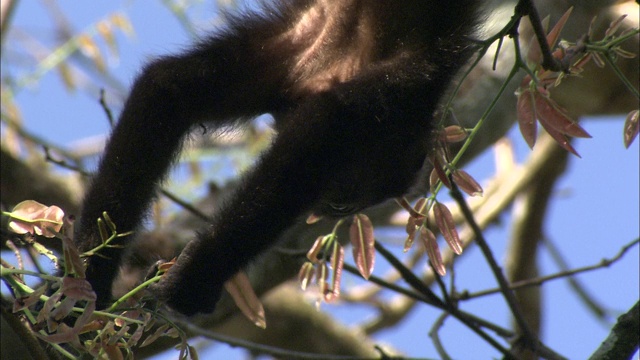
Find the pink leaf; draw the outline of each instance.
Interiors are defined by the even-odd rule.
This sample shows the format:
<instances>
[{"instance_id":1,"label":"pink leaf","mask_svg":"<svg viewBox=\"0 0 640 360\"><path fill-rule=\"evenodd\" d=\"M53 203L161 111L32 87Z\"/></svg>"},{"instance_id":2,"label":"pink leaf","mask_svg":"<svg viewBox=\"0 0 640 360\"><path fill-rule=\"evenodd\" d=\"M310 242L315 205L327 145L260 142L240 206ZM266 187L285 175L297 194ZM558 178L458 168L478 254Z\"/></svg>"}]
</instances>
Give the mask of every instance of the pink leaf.
<instances>
[{"instance_id":1,"label":"pink leaf","mask_svg":"<svg viewBox=\"0 0 640 360\"><path fill-rule=\"evenodd\" d=\"M12 310L14 313L27 308L39 302L40 300L40 296L43 295L49 286L43 285L34 290L31 294L25 297L21 297L16 299L13 306Z\"/></svg>"},{"instance_id":2,"label":"pink leaf","mask_svg":"<svg viewBox=\"0 0 640 360\"><path fill-rule=\"evenodd\" d=\"M458 125L450 125L445 128L439 135L439 140L448 143L454 143L462 141L466 139L468 135L466 129Z\"/></svg>"},{"instance_id":3,"label":"pink leaf","mask_svg":"<svg viewBox=\"0 0 640 360\"><path fill-rule=\"evenodd\" d=\"M64 323L61 323L57 332L50 335L43 335L39 333L34 332L33 334L44 341L48 343L54 344L65 343L72 343L77 339L78 333Z\"/></svg>"},{"instance_id":4,"label":"pink leaf","mask_svg":"<svg viewBox=\"0 0 640 360\"><path fill-rule=\"evenodd\" d=\"M409 251L413 244L414 243L415 233L413 234L409 234L404 243L403 252L405 253Z\"/></svg>"},{"instance_id":5,"label":"pink leaf","mask_svg":"<svg viewBox=\"0 0 640 360\"><path fill-rule=\"evenodd\" d=\"M452 177L454 182L466 193L471 196L483 196L483 190L479 183L469 174L465 170L458 169L454 171Z\"/></svg>"},{"instance_id":6,"label":"pink leaf","mask_svg":"<svg viewBox=\"0 0 640 360\"><path fill-rule=\"evenodd\" d=\"M428 256L434 268L438 275L443 276L446 274L446 269L442 260L438 245L436 239L435 235L427 227L421 227L421 235L420 237L426 250Z\"/></svg>"},{"instance_id":7,"label":"pink leaf","mask_svg":"<svg viewBox=\"0 0 640 360\"><path fill-rule=\"evenodd\" d=\"M569 136L583 138L591 138L591 135L587 133L584 129L566 115L565 110L558 105L553 100L538 93L534 93L535 109L537 116L541 123L544 122L559 132Z\"/></svg>"},{"instance_id":8,"label":"pink leaf","mask_svg":"<svg viewBox=\"0 0 640 360\"><path fill-rule=\"evenodd\" d=\"M76 300L80 300L95 301L97 297L90 284L86 279L82 278L76 278L69 276L65 276L63 279L62 290L63 294L69 298Z\"/></svg>"},{"instance_id":9,"label":"pink leaf","mask_svg":"<svg viewBox=\"0 0 640 360\"><path fill-rule=\"evenodd\" d=\"M580 156L570 143L567 137L552 126L546 122L546 120L542 118L539 119L541 125L542 125L550 136L562 147L566 150L578 157Z\"/></svg>"},{"instance_id":10,"label":"pink leaf","mask_svg":"<svg viewBox=\"0 0 640 360\"><path fill-rule=\"evenodd\" d=\"M325 295L325 301L329 302L333 300L338 298L340 294L340 286L341 280L344 261L344 249L338 242L334 242L333 250L331 258L331 267L333 271L332 275L331 288Z\"/></svg>"},{"instance_id":11,"label":"pink leaf","mask_svg":"<svg viewBox=\"0 0 640 360\"><path fill-rule=\"evenodd\" d=\"M16 205L13 210L9 215L11 219L9 226L11 230L19 234L30 233L44 236L50 238L54 237L56 234L48 229L50 228L57 232L62 228L64 213L58 206L47 206L32 200L26 200Z\"/></svg>"},{"instance_id":12,"label":"pink leaf","mask_svg":"<svg viewBox=\"0 0 640 360\"><path fill-rule=\"evenodd\" d=\"M552 49L554 48L559 38L560 34L566 23L574 7L570 7L563 15L549 32L547 36L547 42Z\"/></svg>"},{"instance_id":13,"label":"pink leaf","mask_svg":"<svg viewBox=\"0 0 640 360\"><path fill-rule=\"evenodd\" d=\"M322 262L316 266L317 271L316 272L316 282L319 288L320 292L320 294L324 295L329 287L327 282L328 276L328 270L327 266L325 262Z\"/></svg>"},{"instance_id":14,"label":"pink leaf","mask_svg":"<svg viewBox=\"0 0 640 360\"><path fill-rule=\"evenodd\" d=\"M517 104L517 116L520 132L531 149L535 144L537 136L537 125L535 119L535 110L533 106L533 93L528 89L523 91L518 95Z\"/></svg>"},{"instance_id":15,"label":"pink leaf","mask_svg":"<svg viewBox=\"0 0 640 360\"><path fill-rule=\"evenodd\" d=\"M163 336L170 325L169 324L165 324L160 326L159 326L154 333L146 338L140 346L140 347L144 347L151 344L152 343L160 337Z\"/></svg>"},{"instance_id":16,"label":"pink leaf","mask_svg":"<svg viewBox=\"0 0 640 360\"><path fill-rule=\"evenodd\" d=\"M425 198L420 198L416 203L413 209L407 222L406 229L408 236L406 240L405 240L403 252L407 252L411 247L414 241L416 232L420 227L424 221L424 215L421 214L425 210L425 206L427 199ZM434 174L434 172L431 173Z\"/></svg>"},{"instance_id":17,"label":"pink leaf","mask_svg":"<svg viewBox=\"0 0 640 360\"><path fill-rule=\"evenodd\" d=\"M411 217L421 218L425 216L420 213L419 206L420 202L422 199L418 200L418 202L416 205L415 209L413 208L405 198L396 198L396 202L404 209L408 212ZM424 201L421 202L424 203Z\"/></svg>"},{"instance_id":18,"label":"pink leaf","mask_svg":"<svg viewBox=\"0 0 640 360\"><path fill-rule=\"evenodd\" d=\"M266 327L266 321L264 309L260 301L256 295L245 272L244 271L240 271L223 284L225 288L243 314L258 327L265 329Z\"/></svg>"},{"instance_id":19,"label":"pink leaf","mask_svg":"<svg viewBox=\"0 0 640 360\"><path fill-rule=\"evenodd\" d=\"M640 130L639 110L632 110L627 116L625 120L624 127L624 144L626 148L629 148L637 136Z\"/></svg>"},{"instance_id":20,"label":"pink leaf","mask_svg":"<svg viewBox=\"0 0 640 360\"><path fill-rule=\"evenodd\" d=\"M62 239L64 258L65 269L68 273L73 274L75 273L78 277L83 278L85 277L85 268L84 263L76 246L68 236L64 236Z\"/></svg>"},{"instance_id":21,"label":"pink leaf","mask_svg":"<svg viewBox=\"0 0 640 360\"><path fill-rule=\"evenodd\" d=\"M309 224L313 224L321 220L322 218L322 217L315 214L311 214L306 220L306 223Z\"/></svg>"},{"instance_id":22,"label":"pink leaf","mask_svg":"<svg viewBox=\"0 0 640 360\"><path fill-rule=\"evenodd\" d=\"M313 270L313 263L309 262L305 262L302 266L299 272L298 276L298 280L300 283L301 288L304 292L306 289L312 278L314 273Z\"/></svg>"},{"instance_id":23,"label":"pink leaf","mask_svg":"<svg viewBox=\"0 0 640 360\"><path fill-rule=\"evenodd\" d=\"M609 37L613 35L618 30L621 25L623 21L627 16L628 15L624 14L612 22L610 24L608 28L605 32L605 37Z\"/></svg>"},{"instance_id":24,"label":"pink leaf","mask_svg":"<svg viewBox=\"0 0 640 360\"><path fill-rule=\"evenodd\" d=\"M317 263L321 260L319 258L318 260L318 255L322 249L324 245L326 237L327 236L319 236L314 243L309 251L308 251L306 256L308 260L312 262L313 263Z\"/></svg>"},{"instance_id":25,"label":"pink leaf","mask_svg":"<svg viewBox=\"0 0 640 360\"><path fill-rule=\"evenodd\" d=\"M350 227L350 238L353 248L353 257L357 267L362 276L366 279L368 279L372 272L374 267L375 257L374 243L373 226L371 222L367 216L363 214L356 214Z\"/></svg>"},{"instance_id":26,"label":"pink leaf","mask_svg":"<svg viewBox=\"0 0 640 360\"><path fill-rule=\"evenodd\" d=\"M406 227L406 231L408 235L407 239L405 242L404 252L407 252L411 246L415 237L416 232L419 228L424 220L413 217L409 217Z\"/></svg>"},{"instance_id":27,"label":"pink leaf","mask_svg":"<svg viewBox=\"0 0 640 360\"><path fill-rule=\"evenodd\" d=\"M451 188L451 185L449 179L446 174L444 170L443 165L440 161L437 156L432 156L432 163L434 168L430 177L430 184L432 189L435 187L436 179L439 179L447 188ZM437 178L434 178L433 172L436 174Z\"/></svg>"},{"instance_id":28,"label":"pink leaf","mask_svg":"<svg viewBox=\"0 0 640 360\"><path fill-rule=\"evenodd\" d=\"M442 203L437 202L434 206L434 215L437 225L451 249L459 256L462 252L462 244L459 238L452 215L448 208Z\"/></svg>"}]
</instances>

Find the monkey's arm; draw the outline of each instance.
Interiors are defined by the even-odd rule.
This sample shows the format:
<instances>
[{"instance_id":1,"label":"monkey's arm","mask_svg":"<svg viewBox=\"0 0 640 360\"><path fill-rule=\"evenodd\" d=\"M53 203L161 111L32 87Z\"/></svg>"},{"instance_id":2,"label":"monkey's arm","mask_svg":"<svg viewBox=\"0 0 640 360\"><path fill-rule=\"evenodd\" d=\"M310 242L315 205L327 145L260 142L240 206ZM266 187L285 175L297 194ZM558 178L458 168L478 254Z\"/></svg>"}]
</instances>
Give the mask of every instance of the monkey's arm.
<instances>
[{"instance_id":1,"label":"monkey's arm","mask_svg":"<svg viewBox=\"0 0 640 360\"><path fill-rule=\"evenodd\" d=\"M81 217L74 238L81 252L89 250L101 244L96 221L105 210L118 227L119 232L134 230L141 222L155 193L157 184L162 180L180 149L184 137L195 122L204 121L219 126L238 118L247 119L254 115L269 111L279 101L270 94L276 94L274 82L263 76L264 61L259 54L253 53L248 38L250 34L237 33L230 37L224 36L204 42L186 54L161 58L147 66L135 82L120 118L112 134L91 185L85 197ZM87 277L97 294L99 305L105 305L110 298L111 285L116 274L123 249L109 248L88 259ZM127 239L119 239L114 245L122 244ZM255 86L256 81L262 81L261 86Z\"/></svg>"},{"instance_id":2,"label":"monkey's arm","mask_svg":"<svg viewBox=\"0 0 640 360\"><path fill-rule=\"evenodd\" d=\"M223 283L272 244L296 220L312 211L321 215L347 215L339 211L331 212L331 205L336 204L356 211L378 203L387 198L403 194L413 181L423 162L428 146L426 139L429 128L430 112L439 95L439 88L423 76L416 79L409 64L397 64L403 71L393 73L397 68L385 69L348 84L342 84L332 91L311 97L291 113L273 145L246 177L235 193L216 215L215 221L184 249L176 263L155 288L156 295L167 302L170 307L186 315L213 311L220 295ZM417 94L429 95L429 91L436 91L434 100L415 99Z\"/></svg>"}]
</instances>

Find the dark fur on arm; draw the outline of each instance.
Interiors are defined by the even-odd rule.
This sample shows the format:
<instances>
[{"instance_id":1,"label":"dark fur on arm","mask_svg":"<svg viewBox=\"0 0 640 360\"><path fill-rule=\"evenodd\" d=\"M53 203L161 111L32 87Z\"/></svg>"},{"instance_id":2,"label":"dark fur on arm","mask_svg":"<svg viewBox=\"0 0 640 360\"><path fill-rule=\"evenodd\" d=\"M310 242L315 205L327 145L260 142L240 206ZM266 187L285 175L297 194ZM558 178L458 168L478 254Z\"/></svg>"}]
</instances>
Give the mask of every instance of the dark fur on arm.
<instances>
[{"instance_id":1,"label":"dark fur on arm","mask_svg":"<svg viewBox=\"0 0 640 360\"><path fill-rule=\"evenodd\" d=\"M165 57L148 64L135 82L120 118L111 136L85 199L82 212L75 236L75 241L81 251L90 250L101 243L95 221L106 211L118 227L119 232L135 230L142 220L155 194L157 186L180 151L184 138L194 123L205 120L219 126L277 109L282 100L275 98L278 75L261 73L267 65L253 50L254 43L261 40L255 34L238 31L232 34L209 39L183 55ZM98 296L99 305L104 305L110 300L111 284L117 272L123 250L115 248L109 248L88 259L87 276ZM252 86L258 79L262 82L259 88Z\"/></svg>"},{"instance_id":2,"label":"dark fur on arm","mask_svg":"<svg viewBox=\"0 0 640 360\"><path fill-rule=\"evenodd\" d=\"M153 291L174 309L187 315L214 310L224 282L267 248L299 218L313 212L319 215L344 216L407 192L432 147L433 114L457 70L465 63L476 17L476 0L445 0L424 2L412 0L285 1L278 11L267 11L269 18L245 15L221 36L210 38L183 55L162 58L148 66L136 81L119 122L111 138L85 203L75 242L85 251L99 244L95 220L106 210L122 232L134 229L141 222L157 187L180 149L183 138L195 122L207 120L216 126L268 112L275 116L279 136L243 180L234 195L220 208L212 224L189 243L174 265ZM90 258L87 276L103 305L110 298L110 287L117 270L121 250L111 248L100 257Z\"/></svg>"}]
</instances>

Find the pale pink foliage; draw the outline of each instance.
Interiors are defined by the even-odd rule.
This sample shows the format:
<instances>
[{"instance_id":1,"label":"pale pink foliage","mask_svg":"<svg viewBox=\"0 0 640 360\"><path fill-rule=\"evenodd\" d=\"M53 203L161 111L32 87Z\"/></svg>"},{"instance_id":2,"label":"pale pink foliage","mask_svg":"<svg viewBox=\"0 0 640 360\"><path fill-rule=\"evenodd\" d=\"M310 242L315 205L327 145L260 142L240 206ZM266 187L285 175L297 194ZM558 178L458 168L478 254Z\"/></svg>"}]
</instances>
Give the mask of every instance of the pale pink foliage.
<instances>
[{"instance_id":1,"label":"pale pink foliage","mask_svg":"<svg viewBox=\"0 0 640 360\"><path fill-rule=\"evenodd\" d=\"M55 232L59 232L63 225L63 220L64 214L63 210L56 206L47 206L32 200L26 200L16 205L11 213L8 213L11 219L9 223L9 228L16 233L21 234L29 233L51 238L56 236Z\"/></svg>"}]
</instances>

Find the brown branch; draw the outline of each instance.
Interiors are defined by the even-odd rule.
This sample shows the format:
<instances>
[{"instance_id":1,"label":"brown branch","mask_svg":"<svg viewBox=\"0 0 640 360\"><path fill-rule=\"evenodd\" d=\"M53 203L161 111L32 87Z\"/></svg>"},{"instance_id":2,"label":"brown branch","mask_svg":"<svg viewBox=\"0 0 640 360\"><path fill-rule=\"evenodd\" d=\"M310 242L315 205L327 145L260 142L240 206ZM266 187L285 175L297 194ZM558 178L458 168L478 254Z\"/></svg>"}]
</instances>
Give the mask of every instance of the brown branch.
<instances>
[{"instance_id":1,"label":"brown branch","mask_svg":"<svg viewBox=\"0 0 640 360\"><path fill-rule=\"evenodd\" d=\"M557 146L552 149L551 161L539 172L531 186L516 199L513 209L513 230L507 252L506 271L510 283L537 277L538 273L537 257L540 240L543 236L543 224L554 189L556 181L565 171L568 158L568 154L562 147ZM514 292L517 301L523 311L523 316L537 337L540 333L542 313L540 289L530 287ZM525 351L519 355L521 359L535 359L539 356L531 351Z\"/></svg>"},{"instance_id":2,"label":"brown branch","mask_svg":"<svg viewBox=\"0 0 640 360\"><path fill-rule=\"evenodd\" d=\"M639 302L636 302L634 306L626 313L620 316L608 336L588 360L604 360L627 359L631 359L633 355L637 352L640 346L639 336L640 330L640 313Z\"/></svg>"},{"instance_id":3,"label":"brown branch","mask_svg":"<svg viewBox=\"0 0 640 360\"><path fill-rule=\"evenodd\" d=\"M552 52L546 38L546 34L541 22L540 17L536 9L531 0L520 0L516 7L516 14L523 16L528 15L540 47L543 58L542 66L545 69L553 71L568 71L568 66L566 67L558 60L552 56Z\"/></svg>"},{"instance_id":4,"label":"brown branch","mask_svg":"<svg viewBox=\"0 0 640 360\"><path fill-rule=\"evenodd\" d=\"M534 351L538 351L539 343L537 336L532 331L527 323L514 295L512 290L509 289L509 285L488 244L478 223L475 221L473 213L467 204L462 194L451 178L452 189L450 193L451 197L457 202L468 224L472 228L475 238L475 242L480 248L495 278L499 285L504 298L522 333L527 347Z\"/></svg>"}]
</instances>

